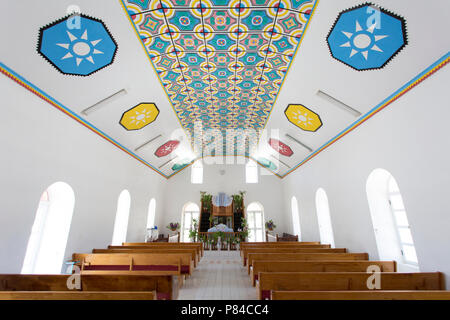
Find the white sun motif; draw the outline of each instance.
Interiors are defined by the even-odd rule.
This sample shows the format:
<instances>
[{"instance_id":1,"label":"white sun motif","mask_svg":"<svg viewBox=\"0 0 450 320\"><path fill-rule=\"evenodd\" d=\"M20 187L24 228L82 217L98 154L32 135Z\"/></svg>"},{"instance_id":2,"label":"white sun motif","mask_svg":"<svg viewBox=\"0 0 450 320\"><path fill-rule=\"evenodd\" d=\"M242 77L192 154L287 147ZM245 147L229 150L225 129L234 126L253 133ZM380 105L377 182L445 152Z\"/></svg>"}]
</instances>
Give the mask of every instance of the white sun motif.
<instances>
[{"instance_id":1,"label":"white sun motif","mask_svg":"<svg viewBox=\"0 0 450 320\"><path fill-rule=\"evenodd\" d=\"M376 44L376 42L384 38L388 37L388 35L374 35L373 38L368 34L373 34L376 24L374 24L369 27L364 31L357 20L354 33L343 31L341 32L350 40L339 46L342 47L351 47L350 57L354 56L355 54L360 53L367 61L368 57L369 50L383 52Z\"/></svg>"},{"instance_id":2,"label":"white sun motif","mask_svg":"<svg viewBox=\"0 0 450 320\"><path fill-rule=\"evenodd\" d=\"M296 121L299 125L307 124L308 125L312 125L314 124L310 121L315 119L308 117L308 112L303 112L305 113L299 112L293 112L293 114L292 119Z\"/></svg>"},{"instance_id":3,"label":"white sun motif","mask_svg":"<svg viewBox=\"0 0 450 320\"><path fill-rule=\"evenodd\" d=\"M87 30L85 30L83 34L80 38L75 37L73 34L68 31L67 32L71 43L59 43L55 44L68 50L67 54L62 57L61 60L71 58L75 58L77 66L85 59L93 64L95 64L93 57L93 55L98 54L105 54L94 47L103 39L94 40L89 42Z\"/></svg>"},{"instance_id":4,"label":"white sun motif","mask_svg":"<svg viewBox=\"0 0 450 320\"><path fill-rule=\"evenodd\" d=\"M131 118L130 124L134 124L139 125L141 122L146 123L149 118L151 118L151 115L152 111L150 110L148 111L145 109L141 111L135 111L135 115L134 116L130 116L130 120Z\"/></svg>"}]
</instances>

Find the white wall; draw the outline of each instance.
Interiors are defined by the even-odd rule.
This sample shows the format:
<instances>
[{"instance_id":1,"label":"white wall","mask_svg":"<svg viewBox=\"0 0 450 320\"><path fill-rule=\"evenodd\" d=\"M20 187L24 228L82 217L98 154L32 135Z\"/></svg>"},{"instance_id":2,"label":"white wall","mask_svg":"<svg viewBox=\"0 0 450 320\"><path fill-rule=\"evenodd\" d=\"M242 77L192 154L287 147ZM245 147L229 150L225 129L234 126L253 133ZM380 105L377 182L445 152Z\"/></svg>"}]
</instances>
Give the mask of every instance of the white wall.
<instances>
[{"instance_id":1,"label":"white wall","mask_svg":"<svg viewBox=\"0 0 450 320\"><path fill-rule=\"evenodd\" d=\"M299 202L300 220L304 241L319 240L316 211L314 202L316 189L322 186L328 194L336 247L347 247L354 252L368 252L371 259L378 259L378 253L366 193L366 182L369 175L375 168L383 168L389 171L398 182L410 223L419 261L420 271L441 271L446 273L447 279L450 274L450 257L447 253L450 246L450 205L449 201L450 181L449 165L450 161L450 141L448 131L448 121L450 114L448 87L450 80L450 67L445 67L408 93L284 179L284 203L290 203L291 196L296 195ZM290 206L285 216L290 216Z\"/></svg>"},{"instance_id":2,"label":"white wall","mask_svg":"<svg viewBox=\"0 0 450 320\"><path fill-rule=\"evenodd\" d=\"M235 194L242 190L247 192L244 197L244 201L246 208L252 201L258 201L263 205L264 209L265 220L273 219L277 227L275 231L281 233L286 230L286 225L283 214L284 210L282 191L282 180L272 174L266 175L262 174L266 169L260 168L259 182L255 184L245 184L245 165L241 164L225 165L226 164L204 164L203 184L191 184L191 168L187 168L178 174L168 180L165 192L164 223L159 225L160 233L167 234L166 225L170 222L181 222L182 209L185 204L190 201L194 202L200 206L200 191L205 191L213 195L224 192L230 195ZM220 174L220 170L225 170L225 175Z\"/></svg>"},{"instance_id":3,"label":"white wall","mask_svg":"<svg viewBox=\"0 0 450 320\"><path fill-rule=\"evenodd\" d=\"M127 241L143 241L145 233L148 205L151 198L155 196L157 203L156 221L161 218L160 214L162 194L160 186L166 184L166 180L69 117L29 92L3 75L0 75L1 116L0 121L0 144L2 148L0 160L0 201L2 208L0 216L0 273L20 273L28 240L41 194L51 184L58 181L64 181L72 187L75 193L75 207L65 255L68 259L73 252L88 252L97 246L101 248L111 243L118 196L125 187L131 193L131 207Z\"/></svg>"}]
</instances>

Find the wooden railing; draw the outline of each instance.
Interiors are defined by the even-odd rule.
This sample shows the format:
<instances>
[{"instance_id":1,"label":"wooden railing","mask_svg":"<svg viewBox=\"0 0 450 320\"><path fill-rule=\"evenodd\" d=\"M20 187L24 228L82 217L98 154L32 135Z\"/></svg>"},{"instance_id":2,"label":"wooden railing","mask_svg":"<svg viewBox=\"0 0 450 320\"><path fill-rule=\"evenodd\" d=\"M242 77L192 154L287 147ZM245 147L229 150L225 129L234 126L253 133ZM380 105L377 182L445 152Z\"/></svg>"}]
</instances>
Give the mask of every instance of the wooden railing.
<instances>
[{"instance_id":1,"label":"wooden railing","mask_svg":"<svg viewBox=\"0 0 450 320\"><path fill-rule=\"evenodd\" d=\"M237 250L237 242L244 241L240 237L240 232L199 232L197 238L196 242L202 242L205 250L218 250L218 246L220 245L220 250Z\"/></svg>"}]
</instances>

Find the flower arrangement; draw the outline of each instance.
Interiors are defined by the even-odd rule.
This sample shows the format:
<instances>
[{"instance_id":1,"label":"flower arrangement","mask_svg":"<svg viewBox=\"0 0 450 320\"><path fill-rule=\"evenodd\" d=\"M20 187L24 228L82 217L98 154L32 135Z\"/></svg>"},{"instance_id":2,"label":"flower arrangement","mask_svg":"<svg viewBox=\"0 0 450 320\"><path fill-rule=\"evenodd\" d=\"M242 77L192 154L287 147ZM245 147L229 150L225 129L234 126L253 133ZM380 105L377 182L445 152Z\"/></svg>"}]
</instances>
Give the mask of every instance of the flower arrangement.
<instances>
[{"instance_id":1,"label":"flower arrangement","mask_svg":"<svg viewBox=\"0 0 450 320\"><path fill-rule=\"evenodd\" d=\"M274 222L272 221L274 220L268 220L265 224L265 228L270 231L271 231L276 228L276 226Z\"/></svg>"},{"instance_id":2,"label":"flower arrangement","mask_svg":"<svg viewBox=\"0 0 450 320\"><path fill-rule=\"evenodd\" d=\"M172 231L176 231L180 228L180 224L177 222L172 222L166 227Z\"/></svg>"}]
</instances>

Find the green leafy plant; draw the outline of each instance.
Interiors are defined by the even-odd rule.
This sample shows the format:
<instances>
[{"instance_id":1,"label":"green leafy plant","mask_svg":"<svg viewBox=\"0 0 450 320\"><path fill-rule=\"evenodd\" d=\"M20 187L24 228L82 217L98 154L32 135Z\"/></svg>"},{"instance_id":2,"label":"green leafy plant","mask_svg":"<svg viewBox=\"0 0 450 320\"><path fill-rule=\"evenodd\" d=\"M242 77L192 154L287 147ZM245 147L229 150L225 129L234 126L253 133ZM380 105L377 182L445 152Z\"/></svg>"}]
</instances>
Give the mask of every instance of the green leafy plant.
<instances>
[{"instance_id":1,"label":"green leafy plant","mask_svg":"<svg viewBox=\"0 0 450 320\"><path fill-rule=\"evenodd\" d=\"M189 232L189 237L193 243L197 241L198 231L198 221L197 219L193 219L191 228Z\"/></svg>"},{"instance_id":2,"label":"green leafy plant","mask_svg":"<svg viewBox=\"0 0 450 320\"><path fill-rule=\"evenodd\" d=\"M243 199L246 192L244 191L239 191L238 194L232 195L234 206L237 211L242 211L243 207Z\"/></svg>"},{"instance_id":3,"label":"green leafy plant","mask_svg":"<svg viewBox=\"0 0 450 320\"><path fill-rule=\"evenodd\" d=\"M245 218L242 218L241 221L241 228L237 231L239 231L239 241L245 241L245 240L249 235L249 230L247 222Z\"/></svg>"},{"instance_id":4,"label":"green leafy plant","mask_svg":"<svg viewBox=\"0 0 450 320\"><path fill-rule=\"evenodd\" d=\"M203 210L210 211L211 211L212 207L212 195L207 193L203 191L200 192L201 196L201 202L203 206Z\"/></svg>"},{"instance_id":5,"label":"green leafy plant","mask_svg":"<svg viewBox=\"0 0 450 320\"><path fill-rule=\"evenodd\" d=\"M265 224L265 228L269 230L272 230L276 228L276 226L274 222L272 221L274 220L268 220Z\"/></svg>"}]
</instances>

